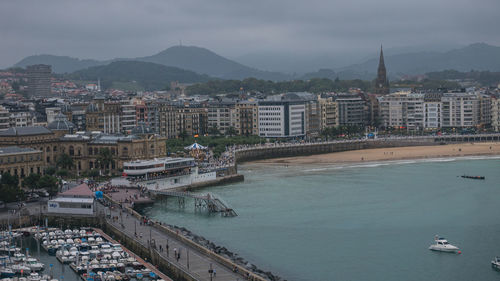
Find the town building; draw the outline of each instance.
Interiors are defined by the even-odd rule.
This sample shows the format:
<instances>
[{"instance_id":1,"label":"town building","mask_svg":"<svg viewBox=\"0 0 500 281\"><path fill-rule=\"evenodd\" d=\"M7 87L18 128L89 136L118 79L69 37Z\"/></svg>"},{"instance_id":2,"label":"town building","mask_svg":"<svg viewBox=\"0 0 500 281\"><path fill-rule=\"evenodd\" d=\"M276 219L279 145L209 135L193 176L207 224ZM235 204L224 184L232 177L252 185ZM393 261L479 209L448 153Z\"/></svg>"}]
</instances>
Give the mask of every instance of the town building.
<instances>
[{"instance_id":1,"label":"town building","mask_svg":"<svg viewBox=\"0 0 500 281\"><path fill-rule=\"evenodd\" d=\"M10 127L22 127L33 126L35 122L36 124L36 119L31 112L27 111L25 112L12 112L10 115Z\"/></svg>"},{"instance_id":2,"label":"town building","mask_svg":"<svg viewBox=\"0 0 500 281\"><path fill-rule=\"evenodd\" d=\"M442 99L442 110L443 120L442 127L455 128L461 128L472 127L476 126L479 122L480 118L480 103L478 98L476 94L472 93L444 93Z\"/></svg>"},{"instance_id":3,"label":"town building","mask_svg":"<svg viewBox=\"0 0 500 281\"><path fill-rule=\"evenodd\" d=\"M90 103L86 109L86 131L97 131L105 133L112 134L120 133L122 130L120 119L121 111L121 103L118 101L106 101L105 97L101 95L96 95L92 103Z\"/></svg>"},{"instance_id":4,"label":"town building","mask_svg":"<svg viewBox=\"0 0 500 281\"><path fill-rule=\"evenodd\" d=\"M4 131L8 129L10 126L10 113L5 107L1 106L0 107L0 131Z\"/></svg>"},{"instance_id":5,"label":"town building","mask_svg":"<svg viewBox=\"0 0 500 281\"><path fill-rule=\"evenodd\" d=\"M319 101L320 113L320 126L321 130L324 130L328 128L337 127L339 124L337 105L337 103L331 98L333 97L322 98L320 97L318 101Z\"/></svg>"},{"instance_id":6,"label":"town building","mask_svg":"<svg viewBox=\"0 0 500 281\"><path fill-rule=\"evenodd\" d=\"M47 204L48 208L47 209L48 213L52 213L68 215L85 215L90 216L94 215L94 197L93 193L90 189L87 184L84 183L73 188L61 193L54 199L49 200Z\"/></svg>"},{"instance_id":7,"label":"town building","mask_svg":"<svg viewBox=\"0 0 500 281\"><path fill-rule=\"evenodd\" d=\"M121 113L120 117L121 123L121 131L124 133L130 133L137 123L136 116L136 110L135 106L132 101L133 100L123 100L119 103L121 103Z\"/></svg>"},{"instance_id":8,"label":"town building","mask_svg":"<svg viewBox=\"0 0 500 281\"><path fill-rule=\"evenodd\" d=\"M259 117L258 113L259 107L257 102L251 101L238 101L235 105L235 110L233 111L232 126L235 130L236 134L241 135L249 136L250 135L260 135L259 126Z\"/></svg>"},{"instance_id":9,"label":"town building","mask_svg":"<svg viewBox=\"0 0 500 281\"><path fill-rule=\"evenodd\" d=\"M211 128L217 128L220 134L227 134L233 123L232 118L235 108L235 102L209 102L207 105L207 109L208 129L210 132Z\"/></svg>"},{"instance_id":10,"label":"town building","mask_svg":"<svg viewBox=\"0 0 500 281\"><path fill-rule=\"evenodd\" d=\"M152 134L150 129L137 126L131 135L109 134L104 134L99 132L71 133L72 125L70 121L64 120L60 119L55 121L49 125L50 130L44 127L12 127L7 130L0 133L0 146L16 146L35 149L40 151L44 168L55 166L60 155L67 154L73 159L74 166L69 169L74 171L78 174L93 169L97 169L103 172L108 171L112 174L117 174L123 167L123 162L139 159L148 159L166 156L165 138ZM102 164L102 153L107 150L111 154L108 162Z\"/></svg>"},{"instance_id":11,"label":"town building","mask_svg":"<svg viewBox=\"0 0 500 281\"><path fill-rule=\"evenodd\" d=\"M496 94L498 95L492 95L491 98L491 125L493 129L497 132L499 132L500 130L500 95Z\"/></svg>"},{"instance_id":12,"label":"town building","mask_svg":"<svg viewBox=\"0 0 500 281\"><path fill-rule=\"evenodd\" d=\"M379 106L381 122L382 127L386 128L405 129L409 131L414 131L423 130L424 126L424 94L405 92L399 92L379 97Z\"/></svg>"},{"instance_id":13,"label":"town building","mask_svg":"<svg viewBox=\"0 0 500 281\"><path fill-rule=\"evenodd\" d=\"M306 128L305 111L305 103L302 101L290 101L266 100L264 101L260 101L258 105L258 114L259 136L268 138L279 137L304 137Z\"/></svg>"},{"instance_id":14,"label":"town building","mask_svg":"<svg viewBox=\"0 0 500 281\"><path fill-rule=\"evenodd\" d=\"M424 96L424 128L428 130L431 129L438 129L442 127L443 118L442 113L442 103L441 101L442 97L442 93L426 93Z\"/></svg>"},{"instance_id":15,"label":"town building","mask_svg":"<svg viewBox=\"0 0 500 281\"><path fill-rule=\"evenodd\" d=\"M366 102L359 95L345 94L340 94L332 97L337 105L338 119L338 124L341 126L363 126L366 124L365 115L365 108Z\"/></svg>"},{"instance_id":16,"label":"town building","mask_svg":"<svg viewBox=\"0 0 500 281\"><path fill-rule=\"evenodd\" d=\"M51 96L51 66L49 65L37 64L39 65L35 65L27 66L28 91L29 96L39 96L46 97Z\"/></svg>"},{"instance_id":17,"label":"town building","mask_svg":"<svg viewBox=\"0 0 500 281\"><path fill-rule=\"evenodd\" d=\"M8 173L11 175L21 178L23 178L33 173L42 173L45 166L44 162L42 158L42 151L35 149L25 147L13 146L9 146L5 147L0 147L0 173Z\"/></svg>"}]
</instances>

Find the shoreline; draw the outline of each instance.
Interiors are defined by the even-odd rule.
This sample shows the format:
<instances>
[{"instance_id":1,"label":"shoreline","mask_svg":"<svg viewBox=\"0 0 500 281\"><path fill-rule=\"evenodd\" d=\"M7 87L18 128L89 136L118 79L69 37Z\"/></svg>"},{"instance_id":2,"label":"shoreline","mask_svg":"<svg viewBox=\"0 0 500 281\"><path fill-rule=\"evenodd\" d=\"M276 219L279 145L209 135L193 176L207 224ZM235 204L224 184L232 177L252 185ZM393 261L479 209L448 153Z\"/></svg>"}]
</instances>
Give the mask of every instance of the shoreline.
<instances>
[{"instance_id":1,"label":"shoreline","mask_svg":"<svg viewBox=\"0 0 500 281\"><path fill-rule=\"evenodd\" d=\"M365 149L312 155L306 156L284 157L270 159L250 161L244 164L284 165L321 165L342 164L365 163L389 161L425 159L458 157L477 156L500 156L500 142L489 142L487 143L468 143L441 145L425 146L392 147L388 148Z\"/></svg>"}]
</instances>

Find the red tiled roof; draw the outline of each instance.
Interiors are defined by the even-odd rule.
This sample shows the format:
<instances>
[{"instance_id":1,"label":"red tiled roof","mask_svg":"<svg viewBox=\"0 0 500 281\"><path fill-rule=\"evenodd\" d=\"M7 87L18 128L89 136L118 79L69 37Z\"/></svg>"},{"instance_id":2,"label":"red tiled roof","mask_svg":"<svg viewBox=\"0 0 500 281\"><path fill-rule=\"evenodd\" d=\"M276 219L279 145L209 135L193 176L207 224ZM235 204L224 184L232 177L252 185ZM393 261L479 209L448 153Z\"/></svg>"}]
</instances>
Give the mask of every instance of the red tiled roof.
<instances>
[{"instance_id":1,"label":"red tiled roof","mask_svg":"<svg viewBox=\"0 0 500 281\"><path fill-rule=\"evenodd\" d=\"M90 189L87 184L83 183L83 184L77 186L60 194L61 196L70 197L93 197L93 193Z\"/></svg>"}]
</instances>

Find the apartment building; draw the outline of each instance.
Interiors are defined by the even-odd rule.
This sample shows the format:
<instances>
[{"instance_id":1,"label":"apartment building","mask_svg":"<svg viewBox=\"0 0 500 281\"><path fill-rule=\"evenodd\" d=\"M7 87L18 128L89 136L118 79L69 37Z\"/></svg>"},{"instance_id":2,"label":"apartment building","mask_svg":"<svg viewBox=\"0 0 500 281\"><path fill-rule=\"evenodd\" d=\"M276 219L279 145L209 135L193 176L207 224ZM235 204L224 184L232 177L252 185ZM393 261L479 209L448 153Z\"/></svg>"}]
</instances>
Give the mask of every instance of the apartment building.
<instances>
[{"instance_id":1,"label":"apartment building","mask_svg":"<svg viewBox=\"0 0 500 281\"><path fill-rule=\"evenodd\" d=\"M305 103L302 101L260 101L258 107L259 136L264 137L301 137L305 136L306 124L306 120Z\"/></svg>"}]
</instances>

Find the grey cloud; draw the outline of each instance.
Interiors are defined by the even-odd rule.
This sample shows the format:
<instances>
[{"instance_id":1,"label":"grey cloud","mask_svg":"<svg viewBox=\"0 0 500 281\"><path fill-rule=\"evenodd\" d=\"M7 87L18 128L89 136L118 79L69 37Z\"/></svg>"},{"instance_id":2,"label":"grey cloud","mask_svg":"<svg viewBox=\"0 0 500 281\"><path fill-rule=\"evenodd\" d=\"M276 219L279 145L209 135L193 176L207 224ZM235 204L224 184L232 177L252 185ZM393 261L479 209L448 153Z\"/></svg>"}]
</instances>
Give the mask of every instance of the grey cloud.
<instances>
[{"instance_id":1,"label":"grey cloud","mask_svg":"<svg viewBox=\"0 0 500 281\"><path fill-rule=\"evenodd\" d=\"M386 0L375 1L371 0L337 1L317 0L302 1L294 0L263 1L215 0L211 1L193 0L178 1L166 0L135 1L131 0L87 1L47 0L43 1L3 1L0 5L0 67L6 67L29 55L42 53L99 59L142 56L154 53L176 44L181 40L186 44L206 47L226 56L234 56L255 52L317 53L333 56L355 51L364 52L376 49L382 43L388 47L441 44L466 44L481 42L500 45L500 39L496 30L500 23L497 13L500 9L500 1L492 0L469 1L465 0L422 0L418 1Z\"/></svg>"}]
</instances>

